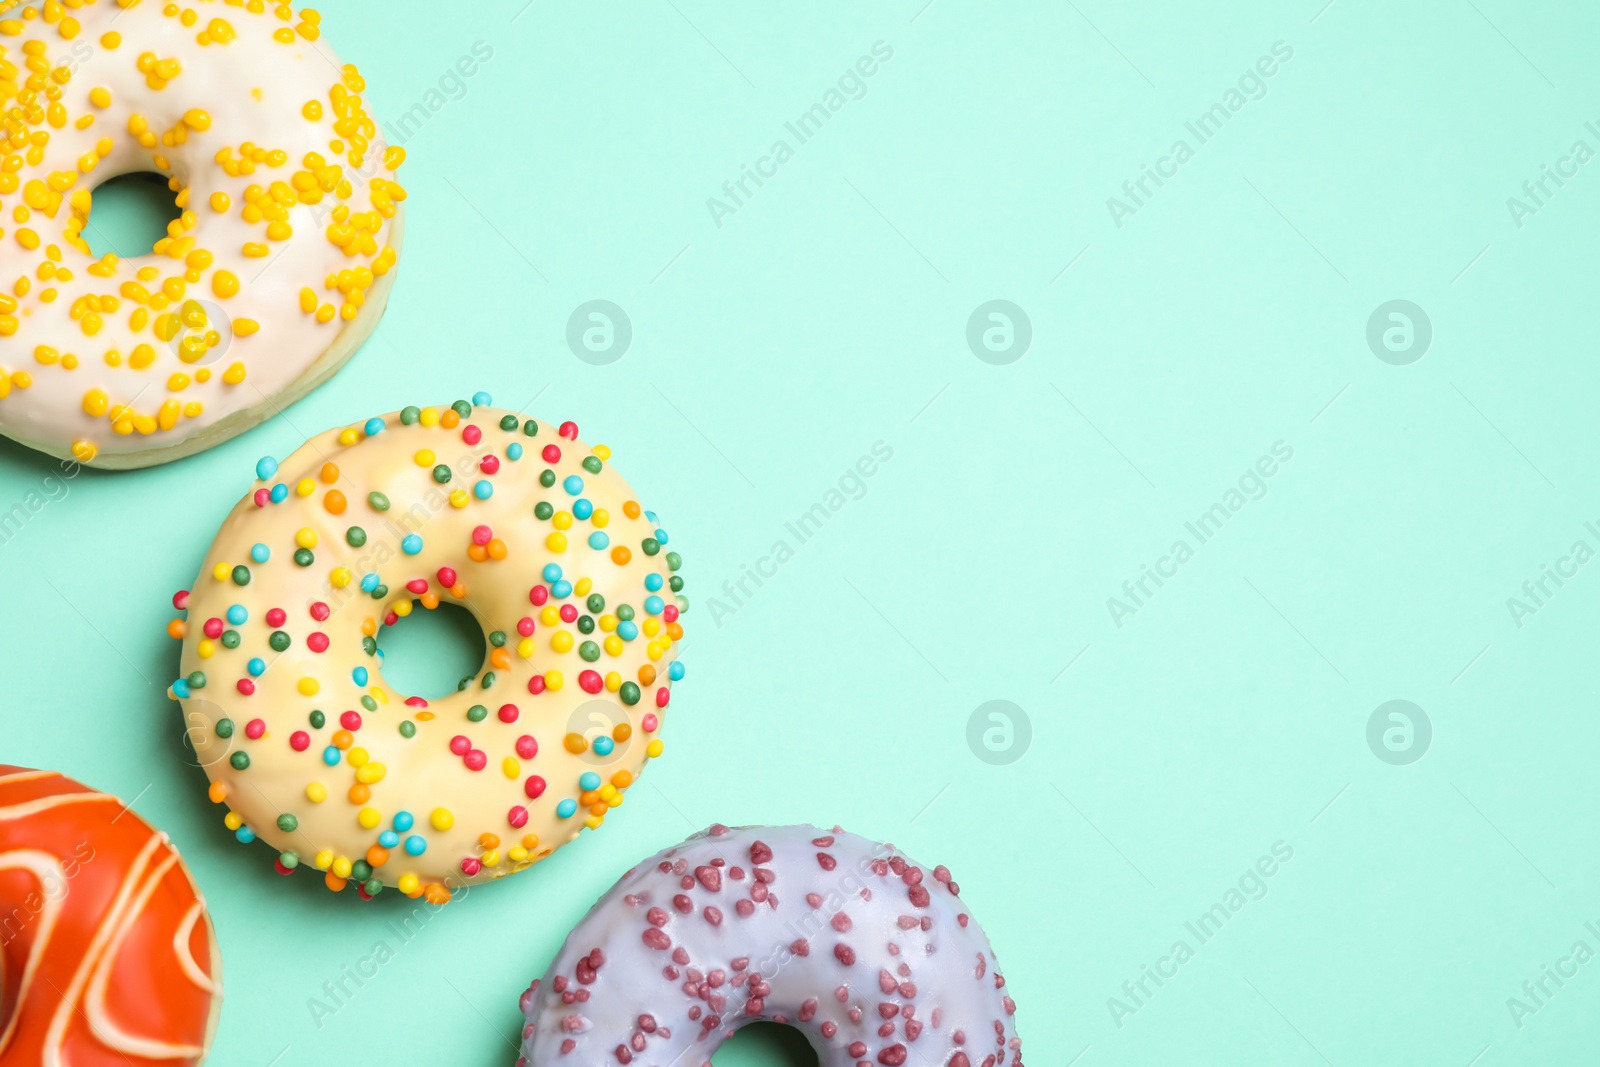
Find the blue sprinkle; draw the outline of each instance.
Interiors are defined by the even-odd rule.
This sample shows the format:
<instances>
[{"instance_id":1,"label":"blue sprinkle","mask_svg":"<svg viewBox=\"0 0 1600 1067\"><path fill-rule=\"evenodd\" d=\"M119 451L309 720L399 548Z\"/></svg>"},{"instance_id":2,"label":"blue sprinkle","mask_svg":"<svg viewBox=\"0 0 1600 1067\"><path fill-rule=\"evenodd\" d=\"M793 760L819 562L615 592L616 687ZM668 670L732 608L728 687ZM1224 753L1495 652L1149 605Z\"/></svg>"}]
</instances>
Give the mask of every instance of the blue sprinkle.
<instances>
[{"instance_id":1,"label":"blue sprinkle","mask_svg":"<svg viewBox=\"0 0 1600 1067\"><path fill-rule=\"evenodd\" d=\"M685 667L681 661L675 661L670 665L668 670L669 678L673 681L677 681L682 679L685 673Z\"/></svg>"},{"instance_id":2,"label":"blue sprinkle","mask_svg":"<svg viewBox=\"0 0 1600 1067\"><path fill-rule=\"evenodd\" d=\"M487 480L480 480L473 486L473 492L475 497L480 500L488 500L493 494L494 488L492 483Z\"/></svg>"},{"instance_id":3,"label":"blue sprinkle","mask_svg":"<svg viewBox=\"0 0 1600 1067\"><path fill-rule=\"evenodd\" d=\"M514 442L507 446L506 451L506 455L509 460L515 461L521 458L524 450L520 443Z\"/></svg>"},{"instance_id":4,"label":"blue sprinkle","mask_svg":"<svg viewBox=\"0 0 1600 1067\"><path fill-rule=\"evenodd\" d=\"M369 674L366 668L357 666L352 672L352 678L356 685L361 686L366 686L369 679Z\"/></svg>"},{"instance_id":5,"label":"blue sprinkle","mask_svg":"<svg viewBox=\"0 0 1600 1067\"><path fill-rule=\"evenodd\" d=\"M591 748L596 755L604 757L609 755L614 751L615 743L611 737L602 734L596 737L592 743Z\"/></svg>"},{"instance_id":6,"label":"blue sprinkle","mask_svg":"<svg viewBox=\"0 0 1600 1067\"><path fill-rule=\"evenodd\" d=\"M492 397L488 392L479 391L472 396L472 404L476 407L486 407L492 405Z\"/></svg>"},{"instance_id":7,"label":"blue sprinkle","mask_svg":"<svg viewBox=\"0 0 1600 1067\"><path fill-rule=\"evenodd\" d=\"M420 836L413 835L406 838L404 845L404 849L409 855L416 856L420 856L426 851L427 845L426 841Z\"/></svg>"},{"instance_id":8,"label":"blue sprinkle","mask_svg":"<svg viewBox=\"0 0 1600 1067\"><path fill-rule=\"evenodd\" d=\"M289 492L287 485L280 483L273 486L269 493L269 499L274 503L281 503L287 499Z\"/></svg>"},{"instance_id":9,"label":"blue sprinkle","mask_svg":"<svg viewBox=\"0 0 1600 1067\"><path fill-rule=\"evenodd\" d=\"M380 846L386 849L392 849L398 846L400 840L398 834L392 831L384 831L379 834L378 842Z\"/></svg>"},{"instance_id":10,"label":"blue sprinkle","mask_svg":"<svg viewBox=\"0 0 1600 1067\"><path fill-rule=\"evenodd\" d=\"M370 592L374 590L379 583L379 576L375 573L370 573L362 576L360 587L363 592Z\"/></svg>"},{"instance_id":11,"label":"blue sprinkle","mask_svg":"<svg viewBox=\"0 0 1600 1067\"><path fill-rule=\"evenodd\" d=\"M653 525L658 525L659 521L656 515L653 511L646 510L644 513L645 518Z\"/></svg>"},{"instance_id":12,"label":"blue sprinkle","mask_svg":"<svg viewBox=\"0 0 1600 1067\"><path fill-rule=\"evenodd\" d=\"M616 634L625 641L632 641L638 636L638 629L635 623L630 620L619 622L617 627Z\"/></svg>"},{"instance_id":13,"label":"blue sprinkle","mask_svg":"<svg viewBox=\"0 0 1600 1067\"><path fill-rule=\"evenodd\" d=\"M551 587L551 596L557 599L564 599L568 597L572 594L573 588L572 583L563 579L553 583Z\"/></svg>"},{"instance_id":14,"label":"blue sprinkle","mask_svg":"<svg viewBox=\"0 0 1600 1067\"><path fill-rule=\"evenodd\" d=\"M250 556L253 562L260 564L267 562L270 557L270 549L264 544L258 543L253 545L250 551Z\"/></svg>"},{"instance_id":15,"label":"blue sprinkle","mask_svg":"<svg viewBox=\"0 0 1600 1067\"><path fill-rule=\"evenodd\" d=\"M336 766L340 762L341 756L341 752L336 746L328 745L323 752L323 759L325 764L329 766Z\"/></svg>"},{"instance_id":16,"label":"blue sprinkle","mask_svg":"<svg viewBox=\"0 0 1600 1067\"><path fill-rule=\"evenodd\" d=\"M411 829L414 824L414 818L410 812L406 811L401 811L396 813L393 819L393 825L396 830L403 833Z\"/></svg>"},{"instance_id":17,"label":"blue sprinkle","mask_svg":"<svg viewBox=\"0 0 1600 1067\"><path fill-rule=\"evenodd\" d=\"M248 661L247 666L248 673L253 677L259 677L266 669L267 665L265 661L257 656Z\"/></svg>"},{"instance_id":18,"label":"blue sprinkle","mask_svg":"<svg viewBox=\"0 0 1600 1067\"><path fill-rule=\"evenodd\" d=\"M191 689L186 679L177 679L171 686L174 696L180 699L185 699L191 696Z\"/></svg>"},{"instance_id":19,"label":"blue sprinkle","mask_svg":"<svg viewBox=\"0 0 1600 1067\"><path fill-rule=\"evenodd\" d=\"M659 615L663 611L664 603L662 599L658 596L653 595L646 598L644 602L644 606L647 613L653 615Z\"/></svg>"},{"instance_id":20,"label":"blue sprinkle","mask_svg":"<svg viewBox=\"0 0 1600 1067\"><path fill-rule=\"evenodd\" d=\"M557 563L549 563L543 568L542 575L545 582L553 582L560 578L562 574L562 569Z\"/></svg>"},{"instance_id":21,"label":"blue sprinkle","mask_svg":"<svg viewBox=\"0 0 1600 1067\"><path fill-rule=\"evenodd\" d=\"M563 488L570 496L577 496L582 493L584 486L583 479L576 475L570 475L563 481Z\"/></svg>"},{"instance_id":22,"label":"blue sprinkle","mask_svg":"<svg viewBox=\"0 0 1600 1067\"><path fill-rule=\"evenodd\" d=\"M644 584L647 590L654 592L659 591L662 587L664 583L660 574L652 572L646 576Z\"/></svg>"},{"instance_id":23,"label":"blue sprinkle","mask_svg":"<svg viewBox=\"0 0 1600 1067\"><path fill-rule=\"evenodd\" d=\"M580 498L574 502L572 510L575 517L580 520L588 520L594 511L594 505L587 498Z\"/></svg>"},{"instance_id":24,"label":"blue sprinkle","mask_svg":"<svg viewBox=\"0 0 1600 1067\"><path fill-rule=\"evenodd\" d=\"M590 548L597 550L602 550L608 547L609 543L609 536L603 531L595 531L589 535L588 542Z\"/></svg>"},{"instance_id":25,"label":"blue sprinkle","mask_svg":"<svg viewBox=\"0 0 1600 1067\"><path fill-rule=\"evenodd\" d=\"M226 616L229 623L233 625L241 625L247 621L248 617L248 611L244 606L236 604L231 606L227 609Z\"/></svg>"},{"instance_id":26,"label":"blue sprinkle","mask_svg":"<svg viewBox=\"0 0 1600 1067\"><path fill-rule=\"evenodd\" d=\"M241 843L248 844L254 842L256 835L248 826L242 826L234 832L236 839Z\"/></svg>"},{"instance_id":27,"label":"blue sprinkle","mask_svg":"<svg viewBox=\"0 0 1600 1067\"><path fill-rule=\"evenodd\" d=\"M258 460L255 469L258 479L265 481L271 478L278 471L278 464L274 457L266 456Z\"/></svg>"},{"instance_id":28,"label":"blue sprinkle","mask_svg":"<svg viewBox=\"0 0 1600 1067\"><path fill-rule=\"evenodd\" d=\"M592 791L598 789L601 783L601 778L596 772L586 772L580 777L579 782L580 789L584 791Z\"/></svg>"},{"instance_id":29,"label":"blue sprinkle","mask_svg":"<svg viewBox=\"0 0 1600 1067\"><path fill-rule=\"evenodd\" d=\"M568 818L575 814L577 807L576 801L571 798L561 800L557 806L556 811L559 818Z\"/></svg>"},{"instance_id":30,"label":"blue sprinkle","mask_svg":"<svg viewBox=\"0 0 1600 1067\"><path fill-rule=\"evenodd\" d=\"M364 425L363 429L365 434L369 437L377 435L384 429L386 424L382 418L375 417L368 420Z\"/></svg>"},{"instance_id":31,"label":"blue sprinkle","mask_svg":"<svg viewBox=\"0 0 1600 1067\"><path fill-rule=\"evenodd\" d=\"M661 544L664 545L668 543L668 534L663 530L658 528L654 532L655 539Z\"/></svg>"},{"instance_id":32,"label":"blue sprinkle","mask_svg":"<svg viewBox=\"0 0 1600 1067\"><path fill-rule=\"evenodd\" d=\"M401 542L402 551L409 555L415 555L421 552L423 545L423 539L417 534L413 533L407 535Z\"/></svg>"}]
</instances>

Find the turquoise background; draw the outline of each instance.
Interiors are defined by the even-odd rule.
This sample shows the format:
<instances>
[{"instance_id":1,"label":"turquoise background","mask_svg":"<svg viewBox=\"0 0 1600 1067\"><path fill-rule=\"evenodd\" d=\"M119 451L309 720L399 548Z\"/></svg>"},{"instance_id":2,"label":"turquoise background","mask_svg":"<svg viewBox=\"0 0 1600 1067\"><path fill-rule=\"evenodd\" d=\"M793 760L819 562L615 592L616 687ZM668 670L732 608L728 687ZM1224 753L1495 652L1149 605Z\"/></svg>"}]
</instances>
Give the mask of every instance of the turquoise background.
<instances>
[{"instance_id":1,"label":"turquoise background","mask_svg":"<svg viewBox=\"0 0 1600 1067\"><path fill-rule=\"evenodd\" d=\"M1507 1002L1600 929L1594 656L1600 564L1580 569L1518 625L1507 602L1600 528L1593 367L1600 163L1590 162L1519 226L1506 202L1600 121L1593 5L1486 0L982 5L951 0L765 5L649 0L603 5L496 0L435 12L342 0L324 11L328 38L366 73L377 114L393 123L481 40L494 54L406 140L407 232L398 281L380 331L333 382L247 436L168 468L79 475L0 548L11 591L0 631L10 670L0 703L0 761L58 768L121 795L175 838L209 896L225 955L226 1001L213 1063L261 1067L355 1060L510 1065L519 997L590 903L630 864L711 822L839 824L953 869L1010 979L1029 1064L1531 1064L1593 1061L1600 962L1590 961L1519 1021ZM444 403L480 389L603 441L685 556L688 670L664 732L668 750L605 828L528 873L445 908L320 1029L306 1001L365 956L409 903L389 893L370 906L270 872L268 850L234 844L181 745L180 714L163 696L178 654L163 625L259 455L285 455L309 434L411 403ZM894 457L760 588L736 601L723 592L879 441ZM567 347L568 316L591 298L623 307L634 334L621 360L595 367ZM1033 336L1020 360L993 366L968 349L967 318L993 298L1022 308ZM1411 300L1432 323L1431 347L1407 366L1379 360L1365 337L1375 308ZM894 53L808 144L784 130L880 40ZM1280 40L1294 53L1205 145L1184 130ZM1280 441L1294 454L1203 546L1186 529ZM1279 844L1294 853L1205 945L1186 929ZM1195 155L1118 227L1106 202L1182 137ZM794 155L719 226L706 202L782 137ZM1400 754L1368 742L1368 718L1388 700L1414 701L1432 727ZM1194 555L1118 626L1107 603L1182 538ZM0 446L0 506L43 486L53 461ZM1014 702L1010 751L969 746L968 720L989 700ZM802 1063L769 1037L736 1040L716 1067ZM1122 989L1183 939L1194 956L1135 1003ZM132 219L94 216L111 237Z\"/></svg>"}]
</instances>

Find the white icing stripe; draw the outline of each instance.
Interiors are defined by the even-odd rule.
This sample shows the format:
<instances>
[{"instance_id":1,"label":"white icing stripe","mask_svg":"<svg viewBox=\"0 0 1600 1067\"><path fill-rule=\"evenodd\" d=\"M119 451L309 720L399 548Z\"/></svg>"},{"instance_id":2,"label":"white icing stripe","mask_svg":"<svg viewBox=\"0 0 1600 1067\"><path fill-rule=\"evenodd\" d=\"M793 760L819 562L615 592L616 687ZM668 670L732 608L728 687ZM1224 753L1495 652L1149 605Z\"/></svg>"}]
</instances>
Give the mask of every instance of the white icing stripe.
<instances>
[{"instance_id":1,"label":"white icing stripe","mask_svg":"<svg viewBox=\"0 0 1600 1067\"><path fill-rule=\"evenodd\" d=\"M199 1056L203 1050L193 1046L173 1044L128 1033L115 1023L105 1002L111 973L128 935L143 916L145 908L163 878L178 862L177 854L170 852L146 878L120 920L110 942L97 963L86 992L84 1008L92 1031L105 1046L121 1053L148 1059L173 1059Z\"/></svg>"},{"instance_id":2,"label":"white icing stripe","mask_svg":"<svg viewBox=\"0 0 1600 1067\"><path fill-rule=\"evenodd\" d=\"M190 908L180 923L174 939L174 952L181 968L188 979L200 989L217 996L221 992L214 980L202 970L193 956L189 946L194 927L203 913L203 904L197 901Z\"/></svg>"},{"instance_id":3,"label":"white icing stripe","mask_svg":"<svg viewBox=\"0 0 1600 1067\"><path fill-rule=\"evenodd\" d=\"M61 900L53 900L48 893L43 893L45 903L38 917L38 926L28 958L21 977L15 1002L16 1009L12 1018L0 1034L0 1056L2 1056L14 1036L21 1017L21 1007L27 1001L35 974L52 937L61 906ZM28 870L38 878L42 890L48 883L48 876L54 875L65 883L65 873L58 859L50 854L36 850L17 850L0 854L0 870Z\"/></svg>"},{"instance_id":4,"label":"white icing stripe","mask_svg":"<svg viewBox=\"0 0 1600 1067\"><path fill-rule=\"evenodd\" d=\"M88 978L90 968L94 966L127 906L130 896L141 879L153 852L162 845L158 837L152 835L128 869L109 910L105 912L88 949L80 961L51 1021L42 1050L41 1067L65 1067L61 1051L68 1023L77 1006Z\"/></svg>"},{"instance_id":5,"label":"white icing stripe","mask_svg":"<svg viewBox=\"0 0 1600 1067\"><path fill-rule=\"evenodd\" d=\"M120 805L120 801L111 795L100 793L74 793L51 796L0 808L0 819L9 819L20 820L66 804L83 803L105 801Z\"/></svg>"},{"instance_id":6,"label":"white icing stripe","mask_svg":"<svg viewBox=\"0 0 1600 1067\"><path fill-rule=\"evenodd\" d=\"M0 775L0 784L11 782L21 782L61 777L60 772L52 771L28 770L16 772L8 775Z\"/></svg>"}]
</instances>

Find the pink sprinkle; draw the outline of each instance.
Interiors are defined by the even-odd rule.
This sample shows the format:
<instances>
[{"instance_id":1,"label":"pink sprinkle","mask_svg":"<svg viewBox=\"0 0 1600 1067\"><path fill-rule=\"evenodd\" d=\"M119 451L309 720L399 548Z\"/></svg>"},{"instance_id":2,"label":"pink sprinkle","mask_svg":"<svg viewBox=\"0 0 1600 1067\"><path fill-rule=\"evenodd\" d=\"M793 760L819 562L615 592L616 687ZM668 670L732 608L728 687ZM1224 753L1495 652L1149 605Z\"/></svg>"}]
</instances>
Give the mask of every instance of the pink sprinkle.
<instances>
[{"instance_id":1,"label":"pink sprinkle","mask_svg":"<svg viewBox=\"0 0 1600 1067\"><path fill-rule=\"evenodd\" d=\"M487 756L482 750L472 749L463 757L463 762L468 769L476 772L484 769L487 764Z\"/></svg>"},{"instance_id":2,"label":"pink sprinkle","mask_svg":"<svg viewBox=\"0 0 1600 1067\"><path fill-rule=\"evenodd\" d=\"M543 459L548 463L555 463L559 461L561 457L561 449L553 443L544 447L541 454Z\"/></svg>"},{"instance_id":3,"label":"pink sprinkle","mask_svg":"<svg viewBox=\"0 0 1600 1067\"><path fill-rule=\"evenodd\" d=\"M440 584L447 588L453 587L456 583L457 579L457 572L452 568L447 566L438 569L436 576Z\"/></svg>"},{"instance_id":4,"label":"pink sprinkle","mask_svg":"<svg viewBox=\"0 0 1600 1067\"><path fill-rule=\"evenodd\" d=\"M526 780L524 786L526 795L531 799L537 799L546 791L547 785L546 781L542 776L533 775Z\"/></svg>"},{"instance_id":5,"label":"pink sprinkle","mask_svg":"<svg viewBox=\"0 0 1600 1067\"><path fill-rule=\"evenodd\" d=\"M549 592L548 588L542 585L537 585L529 590L529 600L535 606L542 606L549 600Z\"/></svg>"},{"instance_id":6,"label":"pink sprinkle","mask_svg":"<svg viewBox=\"0 0 1600 1067\"><path fill-rule=\"evenodd\" d=\"M323 602L313 602L309 609L311 617L318 622L325 621L330 615L330 610L328 605Z\"/></svg>"},{"instance_id":7,"label":"pink sprinkle","mask_svg":"<svg viewBox=\"0 0 1600 1067\"><path fill-rule=\"evenodd\" d=\"M330 643L328 636L324 633L317 631L307 636L306 641L307 646L313 653L321 653L326 651Z\"/></svg>"},{"instance_id":8,"label":"pink sprinkle","mask_svg":"<svg viewBox=\"0 0 1600 1067\"><path fill-rule=\"evenodd\" d=\"M304 751L309 747L311 739L308 733L304 731L297 731L290 735L290 742L291 748L295 751Z\"/></svg>"},{"instance_id":9,"label":"pink sprinkle","mask_svg":"<svg viewBox=\"0 0 1600 1067\"><path fill-rule=\"evenodd\" d=\"M520 828L526 825L528 818L528 812L525 807L518 805L512 807L508 813L508 823L514 828Z\"/></svg>"},{"instance_id":10,"label":"pink sprinkle","mask_svg":"<svg viewBox=\"0 0 1600 1067\"><path fill-rule=\"evenodd\" d=\"M428 584L426 580L421 578L415 578L406 583L407 590L415 595L421 595L427 592L428 588Z\"/></svg>"},{"instance_id":11,"label":"pink sprinkle","mask_svg":"<svg viewBox=\"0 0 1600 1067\"><path fill-rule=\"evenodd\" d=\"M213 639L219 638L224 629L224 622L219 618L214 618L207 619L203 625L203 631L206 637Z\"/></svg>"},{"instance_id":12,"label":"pink sprinkle","mask_svg":"<svg viewBox=\"0 0 1600 1067\"><path fill-rule=\"evenodd\" d=\"M398 614L392 611L388 611L385 616L384 623L387 626L392 626L396 624L399 618Z\"/></svg>"},{"instance_id":13,"label":"pink sprinkle","mask_svg":"<svg viewBox=\"0 0 1600 1067\"><path fill-rule=\"evenodd\" d=\"M662 614L664 622L671 623L677 621L679 614L679 608L675 605L666 605L663 610Z\"/></svg>"},{"instance_id":14,"label":"pink sprinkle","mask_svg":"<svg viewBox=\"0 0 1600 1067\"><path fill-rule=\"evenodd\" d=\"M656 707L663 708L668 705L670 698L670 694L666 685L658 688L655 697Z\"/></svg>"},{"instance_id":15,"label":"pink sprinkle","mask_svg":"<svg viewBox=\"0 0 1600 1067\"><path fill-rule=\"evenodd\" d=\"M404 704L411 707L426 708L429 702L419 696L412 696L405 699Z\"/></svg>"},{"instance_id":16,"label":"pink sprinkle","mask_svg":"<svg viewBox=\"0 0 1600 1067\"><path fill-rule=\"evenodd\" d=\"M454 755L463 756L471 750L471 744L469 739L463 735L456 735L450 740L449 745L450 750Z\"/></svg>"},{"instance_id":17,"label":"pink sprinkle","mask_svg":"<svg viewBox=\"0 0 1600 1067\"><path fill-rule=\"evenodd\" d=\"M275 628L280 627L286 622L287 614L282 608L272 608L266 613L265 618L268 625Z\"/></svg>"},{"instance_id":18,"label":"pink sprinkle","mask_svg":"<svg viewBox=\"0 0 1600 1067\"><path fill-rule=\"evenodd\" d=\"M469 424L462 429L461 435L464 442L469 445L476 445L482 440L482 431L477 425Z\"/></svg>"},{"instance_id":19,"label":"pink sprinkle","mask_svg":"<svg viewBox=\"0 0 1600 1067\"><path fill-rule=\"evenodd\" d=\"M519 757L523 759L533 759L538 753L538 744L536 739L529 735L522 735L515 741L515 749Z\"/></svg>"},{"instance_id":20,"label":"pink sprinkle","mask_svg":"<svg viewBox=\"0 0 1600 1067\"><path fill-rule=\"evenodd\" d=\"M270 494L267 488L256 489L253 495L253 500L257 507L264 507L270 502Z\"/></svg>"},{"instance_id":21,"label":"pink sprinkle","mask_svg":"<svg viewBox=\"0 0 1600 1067\"><path fill-rule=\"evenodd\" d=\"M545 691L546 685L543 676L537 674L530 678L527 687L531 694L537 695Z\"/></svg>"},{"instance_id":22,"label":"pink sprinkle","mask_svg":"<svg viewBox=\"0 0 1600 1067\"><path fill-rule=\"evenodd\" d=\"M471 857L464 857L460 863L460 868L463 874L469 877L477 875L481 871L482 867L481 863L478 859Z\"/></svg>"},{"instance_id":23,"label":"pink sprinkle","mask_svg":"<svg viewBox=\"0 0 1600 1067\"><path fill-rule=\"evenodd\" d=\"M531 636L535 631L535 622L533 618L528 617L519 618L516 628L519 635L524 637Z\"/></svg>"},{"instance_id":24,"label":"pink sprinkle","mask_svg":"<svg viewBox=\"0 0 1600 1067\"><path fill-rule=\"evenodd\" d=\"M472 531L471 538L474 544L481 546L487 545L493 538L493 533L491 528L486 525L478 525Z\"/></svg>"},{"instance_id":25,"label":"pink sprinkle","mask_svg":"<svg viewBox=\"0 0 1600 1067\"><path fill-rule=\"evenodd\" d=\"M237 690L242 694L248 696L254 694L256 687L254 682L248 678L240 678L236 684Z\"/></svg>"},{"instance_id":26,"label":"pink sprinkle","mask_svg":"<svg viewBox=\"0 0 1600 1067\"><path fill-rule=\"evenodd\" d=\"M571 421L564 421L560 426L558 430L558 435L569 440L576 440L578 435L578 428L576 423Z\"/></svg>"},{"instance_id":27,"label":"pink sprinkle","mask_svg":"<svg viewBox=\"0 0 1600 1067\"><path fill-rule=\"evenodd\" d=\"M603 679L598 672L591 670L585 670L580 673L578 680L581 688L586 692L592 694L598 694L603 689Z\"/></svg>"},{"instance_id":28,"label":"pink sprinkle","mask_svg":"<svg viewBox=\"0 0 1600 1067\"><path fill-rule=\"evenodd\" d=\"M498 457L492 454L483 457L480 462L480 470L487 475L493 475L497 473L500 467L500 461Z\"/></svg>"},{"instance_id":29,"label":"pink sprinkle","mask_svg":"<svg viewBox=\"0 0 1600 1067\"><path fill-rule=\"evenodd\" d=\"M190 594L188 590L181 590L174 594L172 601L174 608L178 610L186 610Z\"/></svg>"},{"instance_id":30,"label":"pink sprinkle","mask_svg":"<svg viewBox=\"0 0 1600 1067\"><path fill-rule=\"evenodd\" d=\"M578 616L577 608L571 604L563 604L559 610L559 615L563 622L570 623L574 622Z\"/></svg>"},{"instance_id":31,"label":"pink sprinkle","mask_svg":"<svg viewBox=\"0 0 1600 1067\"><path fill-rule=\"evenodd\" d=\"M246 724L245 733L247 737L253 740L258 739L263 736L266 731L266 725L262 719L252 719Z\"/></svg>"},{"instance_id":32,"label":"pink sprinkle","mask_svg":"<svg viewBox=\"0 0 1600 1067\"><path fill-rule=\"evenodd\" d=\"M641 721L641 727L644 732L649 733L655 732L658 729L659 723L658 717L653 713L647 713Z\"/></svg>"},{"instance_id":33,"label":"pink sprinkle","mask_svg":"<svg viewBox=\"0 0 1600 1067\"><path fill-rule=\"evenodd\" d=\"M498 710L498 717L501 721L509 724L516 721L521 713L515 704L508 703L501 706Z\"/></svg>"},{"instance_id":34,"label":"pink sprinkle","mask_svg":"<svg viewBox=\"0 0 1600 1067\"><path fill-rule=\"evenodd\" d=\"M353 732L359 730L362 725L362 718L360 714L352 710L349 710L342 713L340 717L341 726L345 729Z\"/></svg>"}]
</instances>

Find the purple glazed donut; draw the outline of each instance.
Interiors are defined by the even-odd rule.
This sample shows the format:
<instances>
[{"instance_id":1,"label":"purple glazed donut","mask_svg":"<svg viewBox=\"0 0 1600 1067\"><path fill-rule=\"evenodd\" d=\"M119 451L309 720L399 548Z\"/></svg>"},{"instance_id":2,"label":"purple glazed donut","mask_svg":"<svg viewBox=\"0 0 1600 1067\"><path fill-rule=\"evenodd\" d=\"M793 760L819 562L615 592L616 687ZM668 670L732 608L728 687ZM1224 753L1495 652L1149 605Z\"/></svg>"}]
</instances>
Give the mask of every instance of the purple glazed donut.
<instances>
[{"instance_id":1,"label":"purple glazed donut","mask_svg":"<svg viewBox=\"0 0 1600 1067\"><path fill-rule=\"evenodd\" d=\"M828 833L811 826L713 827L627 871L572 932L546 974L521 996L526 1021L518 1067L708 1067L719 1045L742 1025L763 1020L795 1026L809 1041L825 1067L1022 1067L1015 1009L987 938L963 905L947 869L921 867L892 847L835 829Z\"/></svg>"}]
</instances>

